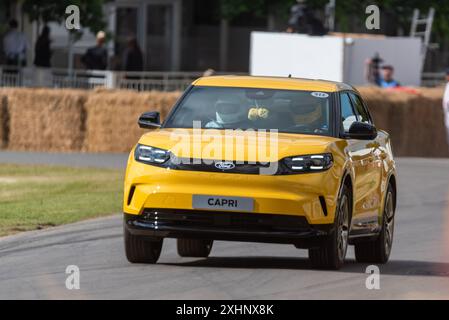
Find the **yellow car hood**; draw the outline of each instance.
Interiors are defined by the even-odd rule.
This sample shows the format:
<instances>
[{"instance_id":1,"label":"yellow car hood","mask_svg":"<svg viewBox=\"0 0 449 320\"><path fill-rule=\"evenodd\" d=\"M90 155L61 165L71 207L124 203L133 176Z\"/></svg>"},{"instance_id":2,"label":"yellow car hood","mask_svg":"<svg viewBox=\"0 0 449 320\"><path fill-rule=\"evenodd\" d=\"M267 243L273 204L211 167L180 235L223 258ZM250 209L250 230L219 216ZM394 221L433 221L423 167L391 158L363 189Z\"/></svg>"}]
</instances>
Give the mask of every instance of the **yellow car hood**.
<instances>
[{"instance_id":1,"label":"yellow car hood","mask_svg":"<svg viewBox=\"0 0 449 320\"><path fill-rule=\"evenodd\" d=\"M269 132L259 135L245 131L239 136L227 130L205 129L157 129L143 135L139 141L140 144L151 146L171 151L176 157L191 158L197 158L219 160L252 161L270 161L279 160L285 157L290 156L325 153L331 151L333 144L340 139L324 136L284 133L270 134Z\"/></svg>"}]
</instances>

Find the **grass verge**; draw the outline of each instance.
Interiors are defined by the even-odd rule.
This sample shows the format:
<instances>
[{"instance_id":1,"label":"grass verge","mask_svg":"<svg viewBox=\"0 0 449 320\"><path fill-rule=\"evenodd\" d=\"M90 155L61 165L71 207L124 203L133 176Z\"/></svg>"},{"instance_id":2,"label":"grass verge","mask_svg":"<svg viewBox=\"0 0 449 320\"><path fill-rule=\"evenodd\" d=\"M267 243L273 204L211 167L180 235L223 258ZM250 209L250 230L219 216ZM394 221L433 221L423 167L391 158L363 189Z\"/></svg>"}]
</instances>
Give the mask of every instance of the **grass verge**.
<instances>
[{"instance_id":1,"label":"grass verge","mask_svg":"<svg viewBox=\"0 0 449 320\"><path fill-rule=\"evenodd\" d=\"M85 219L99 217L122 211L122 197L124 172L120 170L88 168L71 168L52 166L31 166L3 164L0 167L0 236L26 231L75 222Z\"/></svg>"}]
</instances>

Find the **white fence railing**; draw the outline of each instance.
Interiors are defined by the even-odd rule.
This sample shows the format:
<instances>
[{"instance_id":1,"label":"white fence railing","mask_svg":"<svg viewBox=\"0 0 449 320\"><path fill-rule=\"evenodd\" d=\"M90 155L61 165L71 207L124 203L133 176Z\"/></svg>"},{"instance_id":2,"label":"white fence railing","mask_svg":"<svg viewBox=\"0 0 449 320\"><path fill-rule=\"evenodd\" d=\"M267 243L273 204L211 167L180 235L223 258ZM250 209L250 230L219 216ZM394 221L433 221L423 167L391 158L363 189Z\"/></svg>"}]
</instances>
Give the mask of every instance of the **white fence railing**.
<instances>
[{"instance_id":1,"label":"white fence railing","mask_svg":"<svg viewBox=\"0 0 449 320\"><path fill-rule=\"evenodd\" d=\"M52 69L51 71L47 70L45 71L49 74L48 79L43 86L49 87L60 88L70 88L89 89L93 89L97 87L103 87L114 88L110 80L111 76L109 71L89 71L79 70L71 72L67 70L63 69Z\"/></svg>"},{"instance_id":2,"label":"white fence railing","mask_svg":"<svg viewBox=\"0 0 449 320\"><path fill-rule=\"evenodd\" d=\"M192 83L196 79L202 76L202 72L115 72L115 87L122 89L131 89L141 91L155 90L168 91L182 91Z\"/></svg>"},{"instance_id":3,"label":"white fence railing","mask_svg":"<svg viewBox=\"0 0 449 320\"><path fill-rule=\"evenodd\" d=\"M423 73L422 76L421 81L421 85L425 87L435 87L441 85L445 83L445 77L446 77L444 72L440 72L442 73Z\"/></svg>"},{"instance_id":4,"label":"white fence railing","mask_svg":"<svg viewBox=\"0 0 449 320\"><path fill-rule=\"evenodd\" d=\"M74 70L71 72L66 69L54 69L24 68L20 69L0 66L0 87L35 87L68 88L93 89L97 87L104 87L112 89L128 89L140 91L149 91L153 90L166 91L182 91L191 83L203 74L200 72L134 72L112 71L86 70ZM429 87L434 87L445 83L445 73L422 73L422 86Z\"/></svg>"},{"instance_id":5,"label":"white fence railing","mask_svg":"<svg viewBox=\"0 0 449 320\"><path fill-rule=\"evenodd\" d=\"M22 72L21 72L15 68L0 68L0 87L17 87L22 86Z\"/></svg>"},{"instance_id":6,"label":"white fence railing","mask_svg":"<svg viewBox=\"0 0 449 320\"><path fill-rule=\"evenodd\" d=\"M69 88L92 89L98 87L125 89L129 89L141 91L159 90L162 91L172 91L183 90L203 74L200 72L134 72L87 70L74 70L71 72L65 69L56 69L24 68L20 69L0 66L0 87L40 87L63 88Z\"/></svg>"}]
</instances>

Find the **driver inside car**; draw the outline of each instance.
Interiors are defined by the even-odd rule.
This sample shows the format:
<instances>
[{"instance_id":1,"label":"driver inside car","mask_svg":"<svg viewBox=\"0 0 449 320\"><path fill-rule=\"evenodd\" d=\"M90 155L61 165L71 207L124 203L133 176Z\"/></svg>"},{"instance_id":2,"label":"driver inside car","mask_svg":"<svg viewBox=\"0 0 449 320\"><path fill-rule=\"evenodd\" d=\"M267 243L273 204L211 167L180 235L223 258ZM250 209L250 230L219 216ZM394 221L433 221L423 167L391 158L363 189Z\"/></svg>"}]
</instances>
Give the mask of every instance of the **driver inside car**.
<instances>
[{"instance_id":1,"label":"driver inside car","mask_svg":"<svg viewBox=\"0 0 449 320\"><path fill-rule=\"evenodd\" d=\"M321 105L315 101L293 101L290 105L290 109L293 121L293 126L297 128L301 128L305 131L312 133L323 133L328 131L328 127L324 118L323 109Z\"/></svg>"},{"instance_id":2,"label":"driver inside car","mask_svg":"<svg viewBox=\"0 0 449 320\"><path fill-rule=\"evenodd\" d=\"M207 128L247 128L250 124L248 120L248 108L243 106L241 101L234 99L222 99L217 100L214 106L215 112L215 119L209 122L204 126Z\"/></svg>"}]
</instances>

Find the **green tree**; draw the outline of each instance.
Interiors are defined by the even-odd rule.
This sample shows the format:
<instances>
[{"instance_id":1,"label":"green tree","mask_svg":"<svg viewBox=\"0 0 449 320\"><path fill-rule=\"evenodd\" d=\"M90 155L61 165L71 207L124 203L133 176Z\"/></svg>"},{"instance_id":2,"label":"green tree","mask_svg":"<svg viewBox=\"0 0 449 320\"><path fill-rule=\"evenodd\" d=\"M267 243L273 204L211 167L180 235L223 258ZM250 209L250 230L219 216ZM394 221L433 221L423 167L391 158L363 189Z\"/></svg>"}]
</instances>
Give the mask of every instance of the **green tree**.
<instances>
[{"instance_id":1,"label":"green tree","mask_svg":"<svg viewBox=\"0 0 449 320\"><path fill-rule=\"evenodd\" d=\"M80 23L82 28L87 28L94 33L104 29L106 26L103 15L103 4L109 0L28 0L23 0L22 10L28 15L30 21L36 21L45 23L52 22L63 23L67 16L65 12L66 8L70 5L75 5L79 7L80 11ZM76 30L71 30L77 37L80 36L80 32Z\"/></svg>"},{"instance_id":2,"label":"green tree","mask_svg":"<svg viewBox=\"0 0 449 320\"><path fill-rule=\"evenodd\" d=\"M93 33L103 30L106 26L103 15L103 4L110 0L27 0L23 0L22 7L23 12L27 14L31 22L36 21L46 23L51 22L64 23L68 16L66 13L66 8L71 5L77 5L80 11L80 27L89 29ZM68 69L73 71L73 62L74 58L73 45L82 35L82 30L71 29L69 32L68 68Z\"/></svg>"},{"instance_id":3,"label":"green tree","mask_svg":"<svg viewBox=\"0 0 449 320\"><path fill-rule=\"evenodd\" d=\"M243 13L252 12L259 16L266 16L268 12L274 8L288 10L289 7L295 3L295 0L252 0L248 1L242 0L221 0L220 5L221 12L221 16L226 19L231 20L239 15Z\"/></svg>"},{"instance_id":4,"label":"green tree","mask_svg":"<svg viewBox=\"0 0 449 320\"><path fill-rule=\"evenodd\" d=\"M381 12L390 14L391 20L389 23L393 23L404 30L408 31L410 27L412 14L415 8L420 9L423 14L427 12L430 7L434 7L436 11L434 23L434 30L438 37L449 38L449 6L449 1L434 0L336 0L336 20L339 31L350 32L359 32L364 31L364 20L366 17L365 10L368 5L374 4L379 6ZM296 3L296 0L221 0L221 16L230 20L243 13L252 12L258 15L263 16L267 14L270 9L277 8L279 12L284 12L288 16L288 10L292 5ZM306 3L311 7L317 9L323 9L329 0L307 0ZM354 21L357 21L358 29L352 27Z\"/></svg>"}]
</instances>

